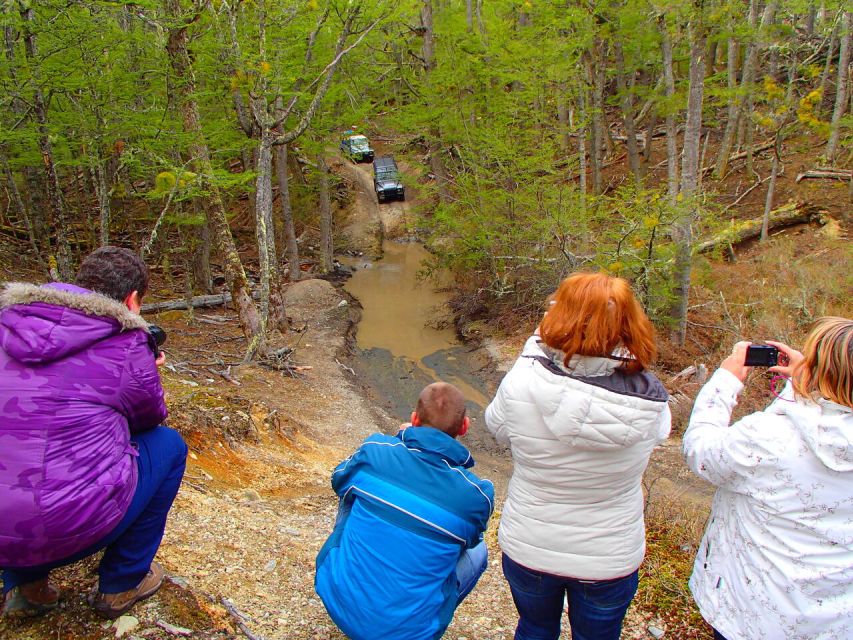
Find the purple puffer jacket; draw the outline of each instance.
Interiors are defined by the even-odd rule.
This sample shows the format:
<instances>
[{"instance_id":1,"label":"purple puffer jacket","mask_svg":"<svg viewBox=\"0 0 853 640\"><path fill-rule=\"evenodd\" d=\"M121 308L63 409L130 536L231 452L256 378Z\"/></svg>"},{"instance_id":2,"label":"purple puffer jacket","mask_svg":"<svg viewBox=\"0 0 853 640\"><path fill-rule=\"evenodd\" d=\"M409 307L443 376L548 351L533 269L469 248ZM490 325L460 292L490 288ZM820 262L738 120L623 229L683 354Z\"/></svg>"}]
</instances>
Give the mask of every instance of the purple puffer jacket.
<instances>
[{"instance_id":1,"label":"purple puffer jacket","mask_svg":"<svg viewBox=\"0 0 853 640\"><path fill-rule=\"evenodd\" d=\"M106 536L125 514L137 485L136 452L130 442L131 432L155 427L167 417L164 396L144 319L115 300L69 284L54 283L40 287L27 284L9 284L0 294L0 567L28 567L59 560L84 549Z\"/></svg>"}]
</instances>

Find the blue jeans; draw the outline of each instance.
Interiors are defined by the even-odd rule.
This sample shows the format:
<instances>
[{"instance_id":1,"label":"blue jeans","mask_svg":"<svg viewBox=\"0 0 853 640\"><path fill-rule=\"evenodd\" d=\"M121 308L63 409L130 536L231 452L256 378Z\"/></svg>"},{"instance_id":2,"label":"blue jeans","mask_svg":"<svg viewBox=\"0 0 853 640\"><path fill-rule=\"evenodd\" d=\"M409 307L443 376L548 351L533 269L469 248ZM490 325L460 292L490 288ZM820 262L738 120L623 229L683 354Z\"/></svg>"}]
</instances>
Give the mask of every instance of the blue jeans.
<instances>
[{"instance_id":1,"label":"blue jeans","mask_svg":"<svg viewBox=\"0 0 853 640\"><path fill-rule=\"evenodd\" d=\"M487 549L484 541L473 547L464 551L459 560L456 567L458 596L457 607L472 590L487 567Z\"/></svg>"},{"instance_id":2,"label":"blue jeans","mask_svg":"<svg viewBox=\"0 0 853 640\"><path fill-rule=\"evenodd\" d=\"M624 577L611 580L593 581L568 578L537 571L522 566L503 554L502 562L504 574L510 586L513 598L520 617L514 640L555 640L559 639L564 599L568 599L568 614L573 640L619 640L623 619L637 589L638 583L638 570Z\"/></svg>"},{"instance_id":3,"label":"blue jeans","mask_svg":"<svg viewBox=\"0 0 853 640\"><path fill-rule=\"evenodd\" d=\"M726 640L726 638L715 629L713 629L714 639L715 640Z\"/></svg>"},{"instance_id":4,"label":"blue jeans","mask_svg":"<svg viewBox=\"0 0 853 640\"><path fill-rule=\"evenodd\" d=\"M159 427L132 435L132 441L137 447L138 484L125 516L107 536L93 545L65 559L39 566L3 570L3 588L4 594L17 586L47 578L51 569L71 564L105 549L99 568L99 590L103 593L118 593L135 588L145 577L162 540L168 513L179 489L184 472L187 453L187 447L180 435L170 427Z\"/></svg>"}]
</instances>

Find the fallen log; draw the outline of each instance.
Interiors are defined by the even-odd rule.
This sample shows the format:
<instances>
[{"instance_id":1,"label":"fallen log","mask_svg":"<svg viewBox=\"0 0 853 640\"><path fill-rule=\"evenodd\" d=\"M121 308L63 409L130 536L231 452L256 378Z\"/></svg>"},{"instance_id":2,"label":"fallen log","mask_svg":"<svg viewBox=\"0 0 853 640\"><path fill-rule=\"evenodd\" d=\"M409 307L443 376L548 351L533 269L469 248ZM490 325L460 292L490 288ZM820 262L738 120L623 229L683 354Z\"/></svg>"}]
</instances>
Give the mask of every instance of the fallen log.
<instances>
[{"instance_id":1,"label":"fallen log","mask_svg":"<svg viewBox=\"0 0 853 640\"><path fill-rule=\"evenodd\" d=\"M817 168L819 169L807 170L797 175L796 180L797 183L804 179L831 179L845 181L853 179L853 171L845 169L823 168Z\"/></svg>"},{"instance_id":2,"label":"fallen log","mask_svg":"<svg viewBox=\"0 0 853 640\"><path fill-rule=\"evenodd\" d=\"M159 313L164 311L181 310L186 310L190 308L203 308L221 306L226 305L231 303L232 297L230 293L221 293L195 296L190 301L191 305L184 299L151 303L143 304L141 308L142 313ZM251 296L256 300L260 299L260 292L255 291Z\"/></svg>"},{"instance_id":3,"label":"fallen log","mask_svg":"<svg viewBox=\"0 0 853 640\"><path fill-rule=\"evenodd\" d=\"M826 211L810 203L789 203L773 210L770 214L768 230L772 230L815 221L825 225L829 219ZM736 223L705 242L701 243L695 247L695 253L705 253L720 247L725 247L742 243L760 237L762 225L762 218L757 218Z\"/></svg>"}]
</instances>

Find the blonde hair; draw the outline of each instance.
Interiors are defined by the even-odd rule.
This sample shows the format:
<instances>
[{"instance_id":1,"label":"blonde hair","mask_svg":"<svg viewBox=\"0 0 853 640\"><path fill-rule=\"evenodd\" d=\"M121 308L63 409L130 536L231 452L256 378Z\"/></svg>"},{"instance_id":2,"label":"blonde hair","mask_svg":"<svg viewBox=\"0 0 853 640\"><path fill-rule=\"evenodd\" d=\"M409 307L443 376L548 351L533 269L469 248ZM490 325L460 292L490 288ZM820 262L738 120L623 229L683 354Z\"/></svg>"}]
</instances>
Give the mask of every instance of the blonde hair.
<instances>
[{"instance_id":1,"label":"blonde hair","mask_svg":"<svg viewBox=\"0 0 853 640\"><path fill-rule=\"evenodd\" d=\"M819 396L841 405L853 408L853 320L836 317L823 317L816 322L807 338L803 349L804 359L793 373L793 385L796 393L805 398L812 398Z\"/></svg>"},{"instance_id":2,"label":"blonde hair","mask_svg":"<svg viewBox=\"0 0 853 640\"><path fill-rule=\"evenodd\" d=\"M564 353L566 366L573 355L609 357L618 346L624 347L634 358L621 366L629 373L635 373L648 367L656 353L653 327L626 280L600 273L576 273L564 279L552 298L552 305L541 323L540 330L543 341L549 346Z\"/></svg>"}]
</instances>

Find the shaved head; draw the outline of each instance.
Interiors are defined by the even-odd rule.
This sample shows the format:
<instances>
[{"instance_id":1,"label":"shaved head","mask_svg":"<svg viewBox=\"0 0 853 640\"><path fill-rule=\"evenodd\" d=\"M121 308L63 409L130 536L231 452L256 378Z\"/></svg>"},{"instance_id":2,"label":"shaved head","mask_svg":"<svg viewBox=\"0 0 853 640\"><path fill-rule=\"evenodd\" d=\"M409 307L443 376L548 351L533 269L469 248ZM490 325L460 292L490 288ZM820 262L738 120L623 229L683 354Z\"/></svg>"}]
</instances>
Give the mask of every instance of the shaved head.
<instances>
[{"instance_id":1,"label":"shaved head","mask_svg":"<svg viewBox=\"0 0 853 640\"><path fill-rule=\"evenodd\" d=\"M419 397L416 411L422 425L435 428L455 437L462 429L466 411L464 395L452 384L441 382L437 382L425 387Z\"/></svg>"}]
</instances>

